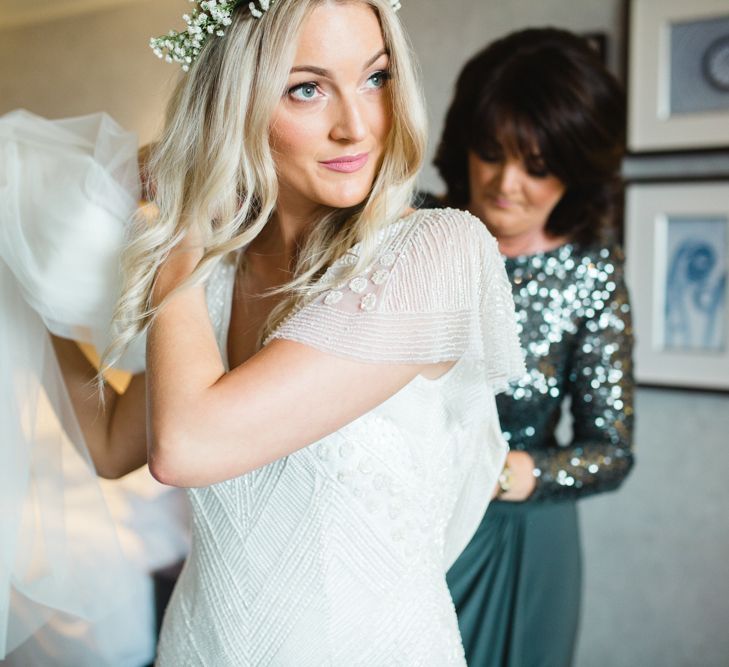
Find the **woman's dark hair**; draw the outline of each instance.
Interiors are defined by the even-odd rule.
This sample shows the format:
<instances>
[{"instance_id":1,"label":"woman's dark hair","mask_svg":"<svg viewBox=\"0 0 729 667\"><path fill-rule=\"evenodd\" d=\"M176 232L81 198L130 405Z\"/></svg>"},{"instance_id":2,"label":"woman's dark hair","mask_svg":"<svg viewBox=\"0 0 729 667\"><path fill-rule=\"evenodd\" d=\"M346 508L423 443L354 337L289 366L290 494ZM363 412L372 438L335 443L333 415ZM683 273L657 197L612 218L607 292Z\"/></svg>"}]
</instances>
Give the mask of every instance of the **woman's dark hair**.
<instances>
[{"instance_id":1,"label":"woman's dark hair","mask_svg":"<svg viewBox=\"0 0 729 667\"><path fill-rule=\"evenodd\" d=\"M468 151L484 159L502 159L505 155L520 156L528 167L535 156L545 169L564 183L567 190L547 220L546 231L553 236L566 236L577 242L588 243L598 238L606 223L615 221L618 201L622 186L619 171L625 148L625 99L622 87L601 62L596 52L579 36L560 29L540 28L515 32L489 45L466 64L459 77L434 163L447 186L446 203L464 209L469 203Z\"/></svg>"}]
</instances>

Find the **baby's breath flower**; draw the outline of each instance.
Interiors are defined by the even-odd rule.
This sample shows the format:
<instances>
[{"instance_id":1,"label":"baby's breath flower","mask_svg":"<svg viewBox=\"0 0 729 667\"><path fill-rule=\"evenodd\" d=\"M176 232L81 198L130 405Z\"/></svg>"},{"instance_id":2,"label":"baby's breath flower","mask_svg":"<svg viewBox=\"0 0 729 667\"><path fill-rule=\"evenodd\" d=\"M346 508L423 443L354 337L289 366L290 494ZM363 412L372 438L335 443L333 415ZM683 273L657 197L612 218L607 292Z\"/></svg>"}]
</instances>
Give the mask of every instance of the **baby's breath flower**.
<instances>
[{"instance_id":1,"label":"baby's breath flower","mask_svg":"<svg viewBox=\"0 0 729 667\"><path fill-rule=\"evenodd\" d=\"M222 1L218 0L188 0L196 5L191 14L183 14L183 19L188 28L181 32L170 30L167 35L150 39L150 45L154 54L168 62L176 62L182 66L183 71L189 71L190 65L198 55L209 35L221 37L225 35L224 28L232 24L232 11L245 0ZM255 0L248 3L248 8L252 16L259 20L277 0ZM390 0L391 6L395 12L401 8L400 0Z\"/></svg>"},{"instance_id":2,"label":"baby's breath flower","mask_svg":"<svg viewBox=\"0 0 729 667\"><path fill-rule=\"evenodd\" d=\"M175 62L181 65L184 71L188 71L190 65L199 54L208 36L214 34L221 37L225 35L223 27L232 24L231 14L240 0L232 0L228 2L218 2L218 0L204 0L189 14L184 14L182 18L187 25L183 32L169 31L168 35L150 40L150 44L154 53L168 62ZM195 0L190 0L193 4L197 4Z\"/></svg>"}]
</instances>

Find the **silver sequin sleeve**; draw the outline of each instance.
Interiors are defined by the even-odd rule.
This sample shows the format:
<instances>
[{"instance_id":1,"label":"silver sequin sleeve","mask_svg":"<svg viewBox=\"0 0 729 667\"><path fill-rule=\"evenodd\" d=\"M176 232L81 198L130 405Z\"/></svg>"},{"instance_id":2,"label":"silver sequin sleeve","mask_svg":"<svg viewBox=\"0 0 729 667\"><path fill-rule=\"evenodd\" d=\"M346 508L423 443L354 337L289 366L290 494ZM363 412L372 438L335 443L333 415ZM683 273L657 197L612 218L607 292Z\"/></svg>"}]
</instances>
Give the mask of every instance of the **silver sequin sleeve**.
<instances>
[{"instance_id":1,"label":"silver sequin sleeve","mask_svg":"<svg viewBox=\"0 0 729 667\"><path fill-rule=\"evenodd\" d=\"M540 473L533 499L576 497L614 489L624 480L633 465L632 440L633 423L632 328L629 303L621 265L614 261L600 263L598 278L605 277L590 296L590 303L575 339L567 386L573 419L573 440L568 446L532 451L536 469Z\"/></svg>"},{"instance_id":2,"label":"silver sequin sleeve","mask_svg":"<svg viewBox=\"0 0 729 667\"><path fill-rule=\"evenodd\" d=\"M617 488L633 466L632 442L633 422L632 326L629 300L624 281L622 251L617 247L584 249L569 244L550 253L507 261L521 326L521 339L526 351L527 375L498 403L503 428L512 448L528 451L534 460L537 485L529 501L572 499ZM573 439L565 444L558 444L554 434L560 413L560 405L566 397L570 397L573 420Z\"/></svg>"}]
</instances>

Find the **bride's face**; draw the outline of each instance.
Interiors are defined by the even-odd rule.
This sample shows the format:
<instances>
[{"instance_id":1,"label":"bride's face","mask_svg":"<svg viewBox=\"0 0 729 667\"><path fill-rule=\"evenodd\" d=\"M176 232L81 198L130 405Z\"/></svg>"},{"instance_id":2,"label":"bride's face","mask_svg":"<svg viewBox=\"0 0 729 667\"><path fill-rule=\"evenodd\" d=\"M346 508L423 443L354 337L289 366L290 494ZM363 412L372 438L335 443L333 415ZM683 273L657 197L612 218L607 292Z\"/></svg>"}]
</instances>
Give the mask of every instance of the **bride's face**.
<instances>
[{"instance_id":1,"label":"bride's face","mask_svg":"<svg viewBox=\"0 0 729 667\"><path fill-rule=\"evenodd\" d=\"M270 139L279 180L279 207L301 216L322 206L342 208L359 204L368 195L380 165L391 124L391 108L389 92L389 61L378 19L372 8L363 2L323 3L312 12L302 27L295 57L286 88L274 114L270 129Z\"/></svg>"}]
</instances>

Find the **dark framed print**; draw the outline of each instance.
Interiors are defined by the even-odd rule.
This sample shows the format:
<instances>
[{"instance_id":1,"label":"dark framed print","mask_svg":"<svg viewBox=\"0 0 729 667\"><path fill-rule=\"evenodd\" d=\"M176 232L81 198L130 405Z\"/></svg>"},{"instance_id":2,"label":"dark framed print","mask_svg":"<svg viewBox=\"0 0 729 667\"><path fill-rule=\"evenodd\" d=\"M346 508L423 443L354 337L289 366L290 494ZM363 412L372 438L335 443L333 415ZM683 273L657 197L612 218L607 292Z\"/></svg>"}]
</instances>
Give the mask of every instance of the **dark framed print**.
<instances>
[{"instance_id":1,"label":"dark framed print","mask_svg":"<svg viewBox=\"0 0 729 667\"><path fill-rule=\"evenodd\" d=\"M630 7L630 26L628 60L628 144L631 151L669 151L728 147L729 143L729 2L725 0L632 0Z\"/></svg>"},{"instance_id":2,"label":"dark framed print","mask_svg":"<svg viewBox=\"0 0 729 667\"><path fill-rule=\"evenodd\" d=\"M635 335L635 370L638 383L724 390L729 389L729 296L726 283L729 270L729 180L703 183L669 184L635 184L628 187L626 194L626 242L627 276L633 304Z\"/></svg>"}]
</instances>

